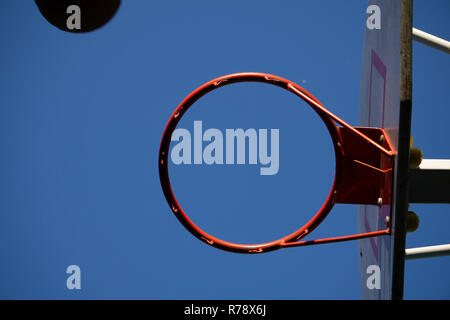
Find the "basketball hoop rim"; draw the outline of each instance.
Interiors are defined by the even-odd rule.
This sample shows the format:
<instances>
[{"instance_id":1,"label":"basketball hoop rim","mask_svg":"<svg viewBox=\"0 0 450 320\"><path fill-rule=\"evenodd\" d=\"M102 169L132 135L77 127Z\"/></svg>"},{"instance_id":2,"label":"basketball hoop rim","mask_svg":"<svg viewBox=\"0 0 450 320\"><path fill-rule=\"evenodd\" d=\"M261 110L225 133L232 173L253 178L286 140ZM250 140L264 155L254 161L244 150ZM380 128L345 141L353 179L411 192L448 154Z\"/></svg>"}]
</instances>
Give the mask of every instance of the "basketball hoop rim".
<instances>
[{"instance_id":1,"label":"basketball hoop rim","mask_svg":"<svg viewBox=\"0 0 450 320\"><path fill-rule=\"evenodd\" d=\"M238 253L260 253L275 250L300 240L316 228L327 216L336 202L336 186L340 184L341 170L343 158L340 136L335 121L330 115L334 116L311 94L300 86L289 80L271 74L250 72L226 75L209 81L199 87L192 92L180 103L171 116L165 128L161 141L159 152L159 176L164 195L171 209L182 225L196 237L208 244L217 248ZM262 82L280 87L298 96L313 108L325 124L331 136L335 152L335 174L332 186L327 198L317 213L303 226L296 231L280 239L265 243L255 244L242 244L225 241L217 238L207 233L197 226L187 215L177 201L171 186L168 169L168 159L171 137L178 123L184 114L195 102L208 93L223 86L242 82Z\"/></svg>"}]
</instances>

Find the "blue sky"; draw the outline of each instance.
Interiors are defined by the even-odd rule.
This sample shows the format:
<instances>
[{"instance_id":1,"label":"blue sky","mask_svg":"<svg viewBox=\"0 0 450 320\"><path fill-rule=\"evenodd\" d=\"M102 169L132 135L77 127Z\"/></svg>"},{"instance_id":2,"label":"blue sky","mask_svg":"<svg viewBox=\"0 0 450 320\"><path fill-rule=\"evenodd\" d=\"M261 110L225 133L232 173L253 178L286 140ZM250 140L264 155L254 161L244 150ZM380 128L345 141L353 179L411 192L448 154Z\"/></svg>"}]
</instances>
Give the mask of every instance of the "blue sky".
<instances>
[{"instance_id":1,"label":"blue sky","mask_svg":"<svg viewBox=\"0 0 450 320\"><path fill-rule=\"evenodd\" d=\"M0 85L0 298L20 299L361 299L357 242L351 242L281 250L261 255L240 255L214 249L193 238L173 216L160 187L157 166L159 143L166 123L178 103L196 87L218 76L235 72L254 71L276 74L302 85L333 112L353 125L357 126L362 45L367 1L286 1L275 5L273 1L163 1L124 1L118 13L107 26L89 34L69 34L54 28L41 16L33 1L12 1L0 0L1 73ZM335 170L331 139L317 116L299 99L279 89L259 84L244 84L221 88L198 102L182 119L178 126L192 131L194 120L201 120L205 129L262 128L280 130L280 170L273 176L259 176L259 165L171 165L170 170L175 194L190 217L209 233L230 241L255 243L274 239L296 230L312 217L329 191ZM447 99L449 60L445 54L414 43L412 132L415 144L422 149L426 158L450 158ZM405 299L450 299L450 258L406 261ZM419 230L407 236L407 247L448 243L448 205L411 205L422 221ZM446 39L450 38L448 1L415 0L414 26ZM356 205L337 205L313 235L319 237L353 233L357 231ZM80 266L82 273L82 290L66 289L66 267L74 264Z\"/></svg>"}]
</instances>

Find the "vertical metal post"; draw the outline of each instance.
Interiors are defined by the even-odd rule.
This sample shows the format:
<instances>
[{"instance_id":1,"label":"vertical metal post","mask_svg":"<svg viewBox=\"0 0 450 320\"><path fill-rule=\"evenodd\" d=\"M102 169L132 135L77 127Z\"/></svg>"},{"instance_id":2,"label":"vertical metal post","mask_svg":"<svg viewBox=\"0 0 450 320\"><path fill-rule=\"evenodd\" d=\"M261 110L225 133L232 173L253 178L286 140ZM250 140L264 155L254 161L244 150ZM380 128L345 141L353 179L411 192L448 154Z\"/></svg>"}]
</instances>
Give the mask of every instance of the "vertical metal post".
<instances>
[{"instance_id":1,"label":"vertical metal post","mask_svg":"<svg viewBox=\"0 0 450 320\"><path fill-rule=\"evenodd\" d=\"M409 152L409 147L412 107L412 20L413 0L402 0L401 19L401 42L400 53L401 57L400 74L400 109L398 153L397 166L397 189L395 203L395 209L396 213L394 231L394 264L392 279L392 300L398 300L403 299L404 281L405 248L407 221L408 203Z\"/></svg>"}]
</instances>

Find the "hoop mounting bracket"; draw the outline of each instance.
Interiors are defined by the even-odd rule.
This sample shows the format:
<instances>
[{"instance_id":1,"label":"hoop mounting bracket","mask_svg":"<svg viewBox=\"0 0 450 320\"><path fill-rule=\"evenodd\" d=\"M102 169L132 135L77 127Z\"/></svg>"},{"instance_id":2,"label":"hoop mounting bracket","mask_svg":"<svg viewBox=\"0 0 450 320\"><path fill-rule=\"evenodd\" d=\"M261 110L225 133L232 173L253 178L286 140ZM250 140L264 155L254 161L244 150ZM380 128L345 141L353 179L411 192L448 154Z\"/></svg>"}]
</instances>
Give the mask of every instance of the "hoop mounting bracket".
<instances>
[{"instance_id":1,"label":"hoop mounting bracket","mask_svg":"<svg viewBox=\"0 0 450 320\"><path fill-rule=\"evenodd\" d=\"M343 157L340 183L336 187L336 203L354 204L377 205L381 206L384 203L390 203L391 199L393 160L393 157L384 153L359 135L354 134L354 132L345 127L338 127L341 145L340 147ZM379 142L382 147L390 151L393 150L388 137L382 128L363 127L354 128L375 142Z\"/></svg>"}]
</instances>

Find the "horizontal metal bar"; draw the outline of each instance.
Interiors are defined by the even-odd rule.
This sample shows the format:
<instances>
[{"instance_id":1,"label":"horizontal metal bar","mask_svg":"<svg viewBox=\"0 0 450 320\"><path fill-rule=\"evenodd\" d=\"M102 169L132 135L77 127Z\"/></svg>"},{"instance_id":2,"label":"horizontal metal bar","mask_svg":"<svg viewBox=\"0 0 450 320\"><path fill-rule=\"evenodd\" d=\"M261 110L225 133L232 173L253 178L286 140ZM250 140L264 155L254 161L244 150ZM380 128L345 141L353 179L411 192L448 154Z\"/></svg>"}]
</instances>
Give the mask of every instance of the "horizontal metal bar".
<instances>
[{"instance_id":1,"label":"horizontal metal bar","mask_svg":"<svg viewBox=\"0 0 450 320\"><path fill-rule=\"evenodd\" d=\"M367 233L355 234L353 235L341 236L330 238L310 240L303 241L297 242L285 242L280 244L280 247L284 248L291 247L295 247L312 245L330 243L341 242L355 240L359 239L375 237L379 236L388 235L391 233L389 227L388 229L369 232Z\"/></svg>"},{"instance_id":2,"label":"horizontal metal bar","mask_svg":"<svg viewBox=\"0 0 450 320\"><path fill-rule=\"evenodd\" d=\"M450 203L450 160L444 159L423 159L419 167L410 170L409 181L409 203Z\"/></svg>"},{"instance_id":3,"label":"horizontal metal bar","mask_svg":"<svg viewBox=\"0 0 450 320\"><path fill-rule=\"evenodd\" d=\"M448 54L450 54L450 42L435 36L422 31L415 28L413 28L412 31L413 39L426 45L442 51Z\"/></svg>"},{"instance_id":4,"label":"horizontal metal bar","mask_svg":"<svg viewBox=\"0 0 450 320\"><path fill-rule=\"evenodd\" d=\"M429 246L416 248L406 249L405 252L405 259L408 260L426 258L434 257L449 256L450 254L450 244L447 244L443 245Z\"/></svg>"}]
</instances>

